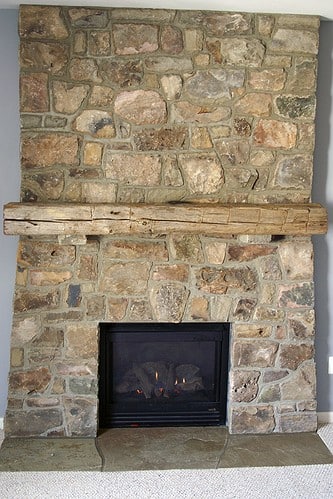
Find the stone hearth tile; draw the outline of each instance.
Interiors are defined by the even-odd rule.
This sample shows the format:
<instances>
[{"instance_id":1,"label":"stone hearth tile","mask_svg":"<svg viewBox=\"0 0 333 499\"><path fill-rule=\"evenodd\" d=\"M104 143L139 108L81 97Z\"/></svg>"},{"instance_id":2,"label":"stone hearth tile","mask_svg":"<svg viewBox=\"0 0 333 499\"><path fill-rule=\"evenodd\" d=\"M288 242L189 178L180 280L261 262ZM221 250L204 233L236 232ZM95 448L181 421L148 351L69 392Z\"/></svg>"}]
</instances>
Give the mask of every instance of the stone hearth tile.
<instances>
[{"instance_id":1,"label":"stone hearth tile","mask_svg":"<svg viewBox=\"0 0 333 499\"><path fill-rule=\"evenodd\" d=\"M91 438L6 438L2 444L0 451L0 471L101 471L102 461L95 445L95 439Z\"/></svg>"},{"instance_id":2,"label":"stone hearth tile","mask_svg":"<svg viewBox=\"0 0 333 499\"><path fill-rule=\"evenodd\" d=\"M315 464L333 464L333 456L321 439L316 433L295 433L293 434L248 435L229 435L228 442L225 451L218 465L218 468L249 467L278 466L312 465Z\"/></svg>"},{"instance_id":3,"label":"stone hearth tile","mask_svg":"<svg viewBox=\"0 0 333 499\"><path fill-rule=\"evenodd\" d=\"M228 437L228 432L226 428L197 427L171 427L166 428L121 428L106 430L97 438L97 446L103 458L103 471L121 471L163 469L203 469L216 468L226 445Z\"/></svg>"}]
</instances>

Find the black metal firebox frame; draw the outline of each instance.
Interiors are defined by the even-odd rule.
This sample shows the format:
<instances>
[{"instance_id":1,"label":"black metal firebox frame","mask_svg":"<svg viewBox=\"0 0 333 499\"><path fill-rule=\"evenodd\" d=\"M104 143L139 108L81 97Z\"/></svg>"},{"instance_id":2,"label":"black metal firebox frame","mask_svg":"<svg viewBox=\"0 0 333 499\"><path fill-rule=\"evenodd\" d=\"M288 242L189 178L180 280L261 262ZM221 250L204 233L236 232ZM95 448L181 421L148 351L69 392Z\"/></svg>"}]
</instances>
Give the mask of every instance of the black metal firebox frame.
<instances>
[{"instance_id":1,"label":"black metal firebox frame","mask_svg":"<svg viewBox=\"0 0 333 499\"><path fill-rule=\"evenodd\" d=\"M150 426L176 426L225 425L226 419L230 323L105 323L101 323L99 328L100 336L99 343L100 347L99 354L99 428ZM137 342L139 338L143 341L164 342L192 342L209 341L214 342L215 355L214 380L214 400L201 402L191 401L170 404L166 403L152 408L140 403L126 405L115 401L113 395L112 363L114 343L123 342Z\"/></svg>"}]
</instances>

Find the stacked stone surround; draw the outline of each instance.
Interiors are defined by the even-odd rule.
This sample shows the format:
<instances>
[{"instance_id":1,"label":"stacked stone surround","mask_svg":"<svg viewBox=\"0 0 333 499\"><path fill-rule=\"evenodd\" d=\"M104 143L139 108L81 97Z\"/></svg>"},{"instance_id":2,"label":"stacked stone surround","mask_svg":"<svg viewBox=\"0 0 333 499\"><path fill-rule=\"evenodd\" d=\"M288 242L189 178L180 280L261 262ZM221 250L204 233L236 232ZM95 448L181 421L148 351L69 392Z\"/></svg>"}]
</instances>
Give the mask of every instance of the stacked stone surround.
<instances>
[{"instance_id":1,"label":"stacked stone surround","mask_svg":"<svg viewBox=\"0 0 333 499\"><path fill-rule=\"evenodd\" d=\"M310 201L313 165L315 98L319 21L317 17L192 11L109 9L22 6L20 10L20 77L22 202L150 203L193 202L260 203L301 203ZM21 237L18 250L8 402L5 424L6 435L93 436L97 432L98 382L98 326L100 322L146 322L213 321L232 322L228 408L228 429L234 433L258 433L312 431L316 429L316 400L314 350L313 250L310 237L244 236L217 237L181 233L136 237L118 235L82 238L70 236Z\"/></svg>"}]
</instances>

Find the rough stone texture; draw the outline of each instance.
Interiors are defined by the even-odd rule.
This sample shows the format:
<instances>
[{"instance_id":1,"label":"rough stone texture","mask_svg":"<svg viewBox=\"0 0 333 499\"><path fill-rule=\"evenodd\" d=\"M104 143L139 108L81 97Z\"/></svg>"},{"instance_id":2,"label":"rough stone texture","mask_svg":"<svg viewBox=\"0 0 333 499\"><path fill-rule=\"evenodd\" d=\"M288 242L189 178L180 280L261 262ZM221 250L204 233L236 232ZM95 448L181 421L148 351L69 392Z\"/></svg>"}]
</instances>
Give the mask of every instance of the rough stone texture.
<instances>
[{"instance_id":1,"label":"rough stone texture","mask_svg":"<svg viewBox=\"0 0 333 499\"><path fill-rule=\"evenodd\" d=\"M262 405L260 406L252 406L241 408L233 407L232 414L232 424L230 428L230 433L271 433L275 427L275 421L273 407L268 405Z\"/></svg>"},{"instance_id":2,"label":"rough stone texture","mask_svg":"<svg viewBox=\"0 0 333 499\"><path fill-rule=\"evenodd\" d=\"M150 124L159 124L166 121L166 109L165 102L157 92L151 91L138 90L131 92L124 92L118 95L115 100L115 113L116 113L126 120L137 125Z\"/></svg>"},{"instance_id":3,"label":"rough stone texture","mask_svg":"<svg viewBox=\"0 0 333 499\"><path fill-rule=\"evenodd\" d=\"M22 179L21 199L28 202L147 203L185 202L278 203L309 202L311 194L318 37L317 17L150 9L81 8L22 6L20 10L21 146ZM195 321L232 322L230 373L231 394L228 403L228 420L232 433L269 433L275 431L313 431L315 426L315 372L313 362L314 326L312 244L310 238L290 236L284 238L247 236L211 237L179 233L125 238L113 233L99 238L57 238L50 236L21 239L18 250L11 356L11 379L21 385L17 388L9 387L6 433L13 436L32 435L95 436L97 428L98 326L99 322ZM39 383L43 392L26 393Z\"/></svg>"},{"instance_id":4,"label":"rough stone texture","mask_svg":"<svg viewBox=\"0 0 333 499\"><path fill-rule=\"evenodd\" d=\"M180 155L180 160L184 178L190 192L194 194L212 194L217 192L222 187L224 180L223 170L216 154L204 154Z\"/></svg>"}]
</instances>

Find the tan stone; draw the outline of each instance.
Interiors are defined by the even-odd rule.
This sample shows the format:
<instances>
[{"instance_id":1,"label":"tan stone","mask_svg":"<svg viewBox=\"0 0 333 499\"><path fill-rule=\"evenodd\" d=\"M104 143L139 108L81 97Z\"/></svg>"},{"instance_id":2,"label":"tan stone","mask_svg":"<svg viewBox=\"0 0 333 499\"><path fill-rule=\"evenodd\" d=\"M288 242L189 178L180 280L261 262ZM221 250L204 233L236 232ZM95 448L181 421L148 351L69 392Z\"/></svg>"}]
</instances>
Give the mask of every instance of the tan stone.
<instances>
[{"instance_id":1,"label":"tan stone","mask_svg":"<svg viewBox=\"0 0 333 499\"><path fill-rule=\"evenodd\" d=\"M179 158L183 172L184 180L187 185L190 192L196 194L212 194L218 191L224 185L224 177L222 168L216 153L206 154L181 154Z\"/></svg>"},{"instance_id":2,"label":"tan stone","mask_svg":"<svg viewBox=\"0 0 333 499\"><path fill-rule=\"evenodd\" d=\"M64 39L68 37L68 32L64 22L61 16L61 12L59 7L43 6L20 6L19 27L19 32L21 37L55 39Z\"/></svg>"},{"instance_id":3,"label":"tan stone","mask_svg":"<svg viewBox=\"0 0 333 499\"><path fill-rule=\"evenodd\" d=\"M113 138L116 134L113 118L111 114L105 111L97 110L86 110L77 116L73 126L76 130L82 133L90 135L94 137L103 138Z\"/></svg>"},{"instance_id":4,"label":"tan stone","mask_svg":"<svg viewBox=\"0 0 333 499\"><path fill-rule=\"evenodd\" d=\"M56 285L71 279L72 275L71 271L57 271L59 272L51 271L46 271L30 270L30 280L31 284L35 286L52 285Z\"/></svg>"},{"instance_id":5,"label":"tan stone","mask_svg":"<svg viewBox=\"0 0 333 499\"><path fill-rule=\"evenodd\" d=\"M208 33L218 37L230 36L235 35L242 35L247 34L252 32L252 15L245 13L219 13L215 12L213 13L205 12L203 23L206 28Z\"/></svg>"},{"instance_id":6,"label":"tan stone","mask_svg":"<svg viewBox=\"0 0 333 499\"><path fill-rule=\"evenodd\" d=\"M229 427L229 431L234 434L251 433L269 433L273 432L276 424L275 421L273 407L266 405L261 405L259 406L250 406L248 407L244 406L232 408L231 414L231 418Z\"/></svg>"},{"instance_id":7,"label":"tan stone","mask_svg":"<svg viewBox=\"0 0 333 499\"><path fill-rule=\"evenodd\" d=\"M230 314L232 303L232 298L228 296L214 296L210 298L210 317L212 321L228 322L230 319Z\"/></svg>"},{"instance_id":8,"label":"tan stone","mask_svg":"<svg viewBox=\"0 0 333 499\"><path fill-rule=\"evenodd\" d=\"M22 348L17 348L13 347L15 348L11 348L10 357L10 363L11 367L23 367L24 363L24 349Z\"/></svg>"},{"instance_id":9,"label":"tan stone","mask_svg":"<svg viewBox=\"0 0 333 499\"><path fill-rule=\"evenodd\" d=\"M69 19L72 25L76 27L89 28L105 28L108 22L108 15L107 11L102 9L84 8L78 7L80 8L70 8L68 11Z\"/></svg>"},{"instance_id":10,"label":"tan stone","mask_svg":"<svg viewBox=\"0 0 333 499\"><path fill-rule=\"evenodd\" d=\"M254 67L261 67L265 52L265 47L260 40L253 38L239 37L241 38L225 38L221 40L221 50L223 57L223 63L228 65Z\"/></svg>"},{"instance_id":11,"label":"tan stone","mask_svg":"<svg viewBox=\"0 0 333 499\"><path fill-rule=\"evenodd\" d=\"M113 24L112 31L116 54L125 55L155 52L158 48L158 27L156 26L144 24Z\"/></svg>"},{"instance_id":12,"label":"tan stone","mask_svg":"<svg viewBox=\"0 0 333 499\"><path fill-rule=\"evenodd\" d=\"M113 102L114 92L112 89L106 86L96 85L94 85L89 99L89 105L93 107L102 108L109 108Z\"/></svg>"},{"instance_id":13,"label":"tan stone","mask_svg":"<svg viewBox=\"0 0 333 499\"><path fill-rule=\"evenodd\" d=\"M215 146L220 158L221 158L222 165L228 165L232 166L237 165L242 165L247 163L249 158L250 145L248 139L235 139L237 140L229 139L215 141Z\"/></svg>"},{"instance_id":14,"label":"tan stone","mask_svg":"<svg viewBox=\"0 0 333 499\"><path fill-rule=\"evenodd\" d=\"M172 156L168 156L163 158L164 159L163 164L163 170L164 184L167 186L183 186L183 179L180 170L178 166L176 157Z\"/></svg>"},{"instance_id":15,"label":"tan stone","mask_svg":"<svg viewBox=\"0 0 333 499\"><path fill-rule=\"evenodd\" d=\"M161 30L161 47L162 51L171 54L179 54L183 49L183 41L182 32L177 28L173 26L169 25L167 26L163 26Z\"/></svg>"},{"instance_id":16,"label":"tan stone","mask_svg":"<svg viewBox=\"0 0 333 499\"><path fill-rule=\"evenodd\" d=\"M292 56L288 55L267 54L266 53L264 60L264 65L268 67L288 68L291 67L292 63Z\"/></svg>"},{"instance_id":17,"label":"tan stone","mask_svg":"<svg viewBox=\"0 0 333 499\"><path fill-rule=\"evenodd\" d=\"M106 292L117 296L128 295L142 295L147 289L149 273L151 265L149 262L134 262L112 263L104 262L102 269L102 276L99 285L99 291Z\"/></svg>"},{"instance_id":18,"label":"tan stone","mask_svg":"<svg viewBox=\"0 0 333 499\"><path fill-rule=\"evenodd\" d=\"M233 325L233 334L235 338L266 338L271 336L272 327L267 325L253 324L237 324L237 323Z\"/></svg>"},{"instance_id":19,"label":"tan stone","mask_svg":"<svg viewBox=\"0 0 333 499\"><path fill-rule=\"evenodd\" d=\"M249 72L248 82L250 87L256 90L269 91L269 92L283 90L286 80L286 72L282 69L264 69L262 70L254 70Z\"/></svg>"},{"instance_id":20,"label":"tan stone","mask_svg":"<svg viewBox=\"0 0 333 499\"><path fill-rule=\"evenodd\" d=\"M257 281L257 278L254 272L249 268L229 268L204 267L196 271L196 284L199 289L208 293L221 294L225 294L228 290L237 289L240 291L249 291L255 289Z\"/></svg>"},{"instance_id":21,"label":"tan stone","mask_svg":"<svg viewBox=\"0 0 333 499\"><path fill-rule=\"evenodd\" d=\"M193 56L193 60L195 65L202 68L209 66L210 60L209 54L200 53Z\"/></svg>"},{"instance_id":22,"label":"tan stone","mask_svg":"<svg viewBox=\"0 0 333 499\"><path fill-rule=\"evenodd\" d=\"M5 429L7 436L24 437L39 436L45 433L48 429L60 427L63 423L63 417L60 409L48 408L37 409L33 410L31 408L21 411L13 410L15 411L10 410L6 412Z\"/></svg>"},{"instance_id":23,"label":"tan stone","mask_svg":"<svg viewBox=\"0 0 333 499\"><path fill-rule=\"evenodd\" d=\"M190 73L193 69L193 65L191 60L187 58L183 57L160 56L158 57L150 57L145 60L145 65L149 71L154 71L158 73L164 73L172 72L181 73L185 71Z\"/></svg>"},{"instance_id":24,"label":"tan stone","mask_svg":"<svg viewBox=\"0 0 333 499\"><path fill-rule=\"evenodd\" d=\"M104 82L107 86L112 81L113 86L119 86L121 89L139 85L143 80L143 62L140 60L131 60L127 61L119 60L119 61L112 58L103 58L99 64L99 71Z\"/></svg>"},{"instance_id":25,"label":"tan stone","mask_svg":"<svg viewBox=\"0 0 333 499\"><path fill-rule=\"evenodd\" d=\"M54 349L63 347L64 341L64 333L62 329L58 329L55 327L46 327L39 336L34 338L32 342L32 346L42 348L40 349L47 348Z\"/></svg>"},{"instance_id":26,"label":"tan stone","mask_svg":"<svg viewBox=\"0 0 333 499\"><path fill-rule=\"evenodd\" d=\"M203 38L203 34L201 30L197 29L186 29L184 32L185 49L187 52L191 52L198 51L202 50Z\"/></svg>"},{"instance_id":27,"label":"tan stone","mask_svg":"<svg viewBox=\"0 0 333 499\"><path fill-rule=\"evenodd\" d=\"M74 37L73 46L73 50L74 54L78 54L83 55L85 52L87 47L87 43L86 32L82 31L79 31L75 33Z\"/></svg>"},{"instance_id":28,"label":"tan stone","mask_svg":"<svg viewBox=\"0 0 333 499\"><path fill-rule=\"evenodd\" d=\"M83 58L74 58L70 60L69 71L70 76L73 80L80 81L87 81L96 83L100 83L101 79L99 75L99 69L97 64L95 60L90 58L91 59Z\"/></svg>"},{"instance_id":29,"label":"tan stone","mask_svg":"<svg viewBox=\"0 0 333 499\"><path fill-rule=\"evenodd\" d=\"M164 101L157 92L153 91L136 90L131 92L123 92L118 95L115 100L115 113L122 117L124 119L136 125L149 124L160 124L166 122L166 106Z\"/></svg>"},{"instance_id":30,"label":"tan stone","mask_svg":"<svg viewBox=\"0 0 333 499\"><path fill-rule=\"evenodd\" d=\"M78 266L78 278L81 280L95 280L97 277L97 259L96 255L81 255L79 259Z\"/></svg>"},{"instance_id":31,"label":"tan stone","mask_svg":"<svg viewBox=\"0 0 333 499\"><path fill-rule=\"evenodd\" d=\"M28 276L28 270L26 269L24 269L19 266L18 265L16 271L16 275L15 284L18 286L25 286L27 282Z\"/></svg>"},{"instance_id":32,"label":"tan stone","mask_svg":"<svg viewBox=\"0 0 333 499\"><path fill-rule=\"evenodd\" d=\"M280 348L280 356L279 354L280 361L280 365L282 368L286 368L294 370L297 369L300 364L307 360L311 360L314 354L314 350L313 345L305 344L282 344Z\"/></svg>"},{"instance_id":33,"label":"tan stone","mask_svg":"<svg viewBox=\"0 0 333 499\"><path fill-rule=\"evenodd\" d=\"M226 249L226 244L225 242L210 240L206 240L203 245L204 249L204 252L206 256L207 263L214 264L221 264L223 263L225 259Z\"/></svg>"},{"instance_id":34,"label":"tan stone","mask_svg":"<svg viewBox=\"0 0 333 499\"><path fill-rule=\"evenodd\" d=\"M171 234L169 241L170 253L173 259L178 260L185 262L197 263L201 263L204 261L201 243L199 236L190 234Z\"/></svg>"},{"instance_id":35,"label":"tan stone","mask_svg":"<svg viewBox=\"0 0 333 499\"><path fill-rule=\"evenodd\" d=\"M233 345L233 363L235 367L274 367L278 349L278 344L279 343L267 340L258 340L254 341L242 340L244 341L236 340Z\"/></svg>"},{"instance_id":36,"label":"tan stone","mask_svg":"<svg viewBox=\"0 0 333 499\"><path fill-rule=\"evenodd\" d=\"M41 173L31 174L29 171L29 175L23 177L21 187L24 193L27 189L30 194L34 193L37 197L38 201L42 201L58 200L63 192L65 185L65 181L63 172L56 171L53 173ZM25 201L31 201L30 197L27 198L24 196Z\"/></svg>"},{"instance_id":37,"label":"tan stone","mask_svg":"<svg viewBox=\"0 0 333 499\"><path fill-rule=\"evenodd\" d=\"M76 396L72 398L66 397L63 398L64 409L68 434L71 437L96 437L97 421L97 405L95 400L90 398L81 398Z\"/></svg>"},{"instance_id":38,"label":"tan stone","mask_svg":"<svg viewBox=\"0 0 333 499\"><path fill-rule=\"evenodd\" d=\"M48 293L42 292L34 292L31 290L17 290L15 294L14 303L14 312L23 312L30 311L38 309L53 309L58 306L60 297L58 291L53 291Z\"/></svg>"},{"instance_id":39,"label":"tan stone","mask_svg":"<svg viewBox=\"0 0 333 499\"><path fill-rule=\"evenodd\" d=\"M145 300L132 300L130 305L129 308L128 315L129 321L138 322L145 322L152 321L153 319L152 313L150 309L150 304Z\"/></svg>"},{"instance_id":40,"label":"tan stone","mask_svg":"<svg viewBox=\"0 0 333 499\"><path fill-rule=\"evenodd\" d=\"M191 144L192 148L197 149L211 149L213 146L209 133L208 129L204 127L194 127L196 128L192 128L191 135Z\"/></svg>"},{"instance_id":41,"label":"tan stone","mask_svg":"<svg viewBox=\"0 0 333 499\"><path fill-rule=\"evenodd\" d=\"M124 20L126 21L130 20L141 21L148 21L157 23L160 22L171 22L174 17L174 10L169 10L156 8L152 9L144 8L145 9L125 8L112 8L110 14L112 19Z\"/></svg>"},{"instance_id":42,"label":"tan stone","mask_svg":"<svg viewBox=\"0 0 333 499\"><path fill-rule=\"evenodd\" d=\"M68 114L72 114L77 111L88 94L89 88L87 85L75 85L64 82L56 81L53 84L53 89L54 107L57 112Z\"/></svg>"},{"instance_id":43,"label":"tan stone","mask_svg":"<svg viewBox=\"0 0 333 499\"><path fill-rule=\"evenodd\" d=\"M136 149L142 151L156 151L178 149L184 149L188 147L188 127L174 126L172 127L164 127L157 129L149 129L138 131L133 133L133 137Z\"/></svg>"},{"instance_id":44,"label":"tan stone","mask_svg":"<svg viewBox=\"0 0 333 499\"><path fill-rule=\"evenodd\" d=\"M301 148L306 151L313 153L314 148L315 144L315 125L313 124L303 123L299 123L298 126L299 135L298 139L298 143Z\"/></svg>"},{"instance_id":45,"label":"tan stone","mask_svg":"<svg viewBox=\"0 0 333 499\"><path fill-rule=\"evenodd\" d=\"M279 246L278 250L282 263L283 268L286 273L288 279L311 279L313 275L313 247L311 241L305 242L298 241L296 242L282 242Z\"/></svg>"},{"instance_id":46,"label":"tan stone","mask_svg":"<svg viewBox=\"0 0 333 499\"><path fill-rule=\"evenodd\" d=\"M105 169L106 177L112 180L135 186L151 186L160 184L161 176L161 162L159 157L157 156L141 154L113 154L112 151L108 150L105 159Z\"/></svg>"},{"instance_id":47,"label":"tan stone","mask_svg":"<svg viewBox=\"0 0 333 499\"><path fill-rule=\"evenodd\" d=\"M293 400L291 401L299 400L312 399L315 397L316 387L316 381L315 368L313 362L309 362L311 363L306 364L298 369L290 380L283 383L281 383L281 391L283 400Z\"/></svg>"},{"instance_id":48,"label":"tan stone","mask_svg":"<svg viewBox=\"0 0 333 499\"><path fill-rule=\"evenodd\" d=\"M98 330L94 324L86 324L82 323L80 324L67 324L65 336L65 357L72 359L96 359L98 351L98 340L97 342Z\"/></svg>"},{"instance_id":49,"label":"tan stone","mask_svg":"<svg viewBox=\"0 0 333 499\"><path fill-rule=\"evenodd\" d=\"M35 112L40 113L49 111L48 83L48 75L44 73L33 73L28 75L22 75L20 79L20 108L21 112Z\"/></svg>"},{"instance_id":50,"label":"tan stone","mask_svg":"<svg viewBox=\"0 0 333 499\"><path fill-rule=\"evenodd\" d=\"M174 100L179 98L181 94L182 86L182 80L180 76L178 75L165 75L161 77L161 84L163 91L165 95L168 100Z\"/></svg>"},{"instance_id":51,"label":"tan stone","mask_svg":"<svg viewBox=\"0 0 333 499\"><path fill-rule=\"evenodd\" d=\"M200 102L221 100L222 102L230 100L232 96L232 89L243 87L245 74L243 69L222 69L211 69L206 71L202 70L197 71L185 81L184 89L187 94L193 99Z\"/></svg>"},{"instance_id":52,"label":"tan stone","mask_svg":"<svg viewBox=\"0 0 333 499\"><path fill-rule=\"evenodd\" d=\"M266 93L247 93L236 102L234 107L237 113L247 114L252 116L265 117L270 115L272 106L272 98L270 94Z\"/></svg>"},{"instance_id":53,"label":"tan stone","mask_svg":"<svg viewBox=\"0 0 333 499\"><path fill-rule=\"evenodd\" d=\"M104 320L105 316L105 296L95 295L94 296L90 296L87 298L86 305L86 313L87 317L92 318L94 318L99 321Z\"/></svg>"},{"instance_id":54,"label":"tan stone","mask_svg":"<svg viewBox=\"0 0 333 499\"><path fill-rule=\"evenodd\" d=\"M107 319L111 321L121 321L124 317L125 316L128 303L128 300L124 298L114 298L110 297L107 301L108 309L107 315Z\"/></svg>"},{"instance_id":55,"label":"tan stone","mask_svg":"<svg viewBox=\"0 0 333 499\"><path fill-rule=\"evenodd\" d=\"M221 43L219 39L206 39L206 43L207 49L211 55L213 59L214 63L219 64L223 63L222 62Z\"/></svg>"},{"instance_id":56,"label":"tan stone","mask_svg":"<svg viewBox=\"0 0 333 499\"><path fill-rule=\"evenodd\" d=\"M59 43L34 41L27 41L20 44L20 58L21 68L37 71L44 71L49 73L52 75L64 75L69 60L68 47L65 45Z\"/></svg>"},{"instance_id":57,"label":"tan stone","mask_svg":"<svg viewBox=\"0 0 333 499\"><path fill-rule=\"evenodd\" d=\"M279 431L284 433L309 432L315 432L317 429L317 416L316 411L308 414L302 414L298 413L294 414L284 414L280 416L279 421Z\"/></svg>"},{"instance_id":58,"label":"tan stone","mask_svg":"<svg viewBox=\"0 0 333 499\"><path fill-rule=\"evenodd\" d=\"M21 143L21 150L22 166L26 168L47 167L57 165L65 165L72 166L78 164L78 138L72 134L51 133L47 134L23 135Z\"/></svg>"},{"instance_id":59,"label":"tan stone","mask_svg":"<svg viewBox=\"0 0 333 499\"><path fill-rule=\"evenodd\" d=\"M111 36L109 31L94 31L89 33L89 40L88 45L90 54L96 56L107 56L111 55Z\"/></svg>"},{"instance_id":60,"label":"tan stone","mask_svg":"<svg viewBox=\"0 0 333 499\"><path fill-rule=\"evenodd\" d=\"M274 34L271 41L268 46L271 51L278 52L289 52L309 54L317 54L318 50L318 35L316 32L304 30L292 29L278 28Z\"/></svg>"},{"instance_id":61,"label":"tan stone","mask_svg":"<svg viewBox=\"0 0 333 499\"><path fill-rule=\"evenodd\" d=\"M260 145L268 147L290 149L296 146L297 130L296 125L292 123L273 120L260 120L257 125L254 132L254 137L255 145L260 146Z\"/></svg>"},{"instance_id":62,"label":"tan stone","mask_svg":"<svg viewBox=\"0 0 333 499\"><path fill-rule=\"evenodd\" d=\"M84 146L83 160L85 165L92 166L97 166L101 165L102 156L103 148L103 144L94 142L87 142Z\"/></svg>"},{"instance_id":63,"label":"tan stone","mask_svg":"<svg viewBox=\"0 0 333 499\"><path fill-rule=\"evenodd\" d=\"M257 15L257 20L258 32L261 36L268 37L271 35L274 26L275 20L274 16L268 15L264 15L261 14Z\"/></svg>"},{"instance_id":64,"label":"tan stone","mask_svg":"<svg viewBox=\"0 0 333 499\"><path fill-rule=\"evenodd\" d=\"M34 338L38 335L40 330L39 317L31 316L33 317L18 318L14 318L12 329L12 345L23 345L30 342Z\"/></svg>"},{"instance_id":65,"label":"tan stone","mask_svg":"<svg viewBox=\"0 0 333 499\"><path fill-rule=\"evenodd\" d=\"M312 338L314 336L315 320L315 315L314 310L307 310L299 312L293 312L288 315L288 327L289 333L291 338L300 339Z\"/></svg>"},{"instance_id":66,"label":"tan stone","mask_svg":"<svg viewBox=\"0 0 333 499\"><path fill-rule=\"evenodd\" d=\"M154 286L150 291L149 296L153 313L157 321L174 322L180 322L183 316L189 293L185 286L178 283L164 283L158 286Z\"/></svg>"},{"instance_id":67,"label":"tan stone","mask_svg":"<svg viewBox=\"0 0 333 499\"><path fill-rule=\"evenodd\" d=\"M277 248L273 246L256 244L246 245L248 246L238 245L229 245L228 250L229 259L242 262L244 261L248 261L275 253Z\"/></svg>"},{"instance_id":68,"label":"tan stone","mask_svg":"<svg viewBox=\"0 0 333 499\"><path fill-rule=\"evenodd\" d=\"M167 280L184 282L188 280L189 274L189 269L187 265L181 264L175 264L171 265L158 265L154 266L152 275L152 279L158 281L163 280Z\"/></svg>"},{"instance_id":69,"label":"tan stone","mask_svg":"<svg viewBox=\"0 0 333 499\"><path fill-rule=\"evenodd\" d=\"M34 370L20 371L12 372L9 377L9 391L19 393L36 392L44 392L47 388L51 380L51 374L48 368L44 367L40 367Z\"/></svg>"},{"instance_id":70,"label":"tan stone","mask_svg":"<svg viewBox=\"0 0 333 499\"><path fill-rule=\"evenodd\" d=\"M181 122L196 123L205 124L214 123L226 120L230 115L230 108L226 107L222 107L206 106L195 105L189 102L185 101L181 101L173 105L172 110L172 120L176 122Z\"/></svg>"},{"instance_id":71,"label":"tan stone","mask_svg":"<svg viewBox=\"0 0 333 499\"><path fill-rule=\"evenodd\" d=\"M27 240L21 240L19 245L18 260L22 265L31 265L37 267L41 267L46 266L53 269L56 266L72 265L75 260L75 247L71 245L59 245L56 243Z\"/></svg>"},{"instance_id":72,"label":"tan stone","mask_svg":"<svg viewBox=\"0 0 333 499\"><path fill-rule=\"evenodd\" d=\"M234 402L249 402L253 401L256 397L259 389L258 383L260 372L256 371L245 371L233 370L231 376L230 386L231 394L231 400Z\"/></svg>"},{"instance_id":73,"label":"tan stone","mask_svg":"<svg viewBox=\"0 0 333 499\"><path fill-rule=\"evenodd\" d=\"M116 187L113 183L92 182L82 184L82 194L81 201L89 203L114 203L116 200Z\"/></svg>"},{"instance_id":74,"label":"tan stone","mask_svg":"<svg viewBox=\"0 0 333 499\"><path fill-rule=\"evenodd\" d=\"M266 150L254 150L256 151L251 151L250 156L250 161L251 165L259 167L273 164L273 163L275 159L274 152L272 151Z\"/></svg>"},{"instance_id":75,"label":"tan stone","mask_svg":"<svg viewBox=\"0 0 333 499\"><path fill-rule=\"evenodd\" d=\"M208 319L208 311L209 303L207 299L208 298L200 297L193 297L190 302L190 307L189 312L191 319L196 320L200 320L207 321Z\"/></svg>"},{"instance_id":76,"label":"tan stone","mask_svg":"<svg viewBox=\"0 0 333 499\"><path fill-rule=\"evenodd\" d=\"M102 253L103 257L121 260L133 260L146 258L147 260L156 262L161 261L168 261L168 254L166 246L164 242L146 241L132 241L119 239L117 240L111 240L104 245Z\"/></svg>"}]
</instances>

